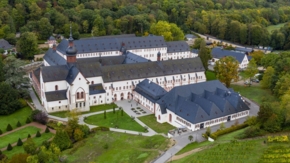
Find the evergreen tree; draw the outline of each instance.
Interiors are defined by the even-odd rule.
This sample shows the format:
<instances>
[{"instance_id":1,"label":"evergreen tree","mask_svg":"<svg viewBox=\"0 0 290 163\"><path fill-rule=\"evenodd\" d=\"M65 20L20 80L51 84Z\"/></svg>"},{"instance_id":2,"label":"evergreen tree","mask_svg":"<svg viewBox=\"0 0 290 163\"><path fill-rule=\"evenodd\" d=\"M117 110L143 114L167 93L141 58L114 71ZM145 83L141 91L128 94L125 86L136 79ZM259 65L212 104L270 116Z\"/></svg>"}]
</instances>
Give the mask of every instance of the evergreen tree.
<instances>
[{"instance_id":1,"label":"evergreen tree","mask_svg":"<svg viewBox=\"0 0 290 163\"><path fill-rule=\"evenodd\" d=\"M115 115L115 108L113 108L113 112Z\"/></svg>"},{"instance_id":2,"label":"evergreen tree","mask_svg":"<svg viewBox=\"0 0 290 163\"><path fill-rule=\"evenodd\" d=\"M29 133L27 138L31 138L31 135Z\"/></svg>"},{"instance_id":3,"label":"evergreen tree","mask_svg":"<svg viewBox=\"0 0 290 163\"><path fill-rule=\"evenodd\" d=\"M52 141L52 143L56 144L60 149L61 151L67 149L71 147L72 145L71 141L67 132L63 130L57 130L56 134Z\"/></svg>"},{"instance_id":4,"label":"evergreen tree","mask_svg":"<svg viewBox=\"0 0 290 163\"><path fill-rule=\"evenodd\" d=\"M23 144L22 140L19 138L17 144L17 146L22 146Z\"/></svg>"},{"instance_id":5,"label":"evergreen tree","mask_svg":"<svg viewBox=\"0 0 290 163\"><path fill-rule=\"evenodd\" d=\"M0 130L0 135L2 135L2 133L3 133L1 129Z\"/></svg>"},{"instance_id":6,"label":"evergreen tree","mask_svg":"<svg viewBox=\"0 0 290 163\"><path fill-rule=\"evenodd\" d=\"M6 131L10 131L13 130L12 126L9 124L8 123L6 130Z\"/></svg>"},{"instance_id":7,"label":"evergreen tree","mask_svg":"<svg viewBox=\"0 0 290 163\"><path fill-rule=\"evenodd\" d=\"M48 127L46 127L45 132L45 133L49 133L50 131Z\"/></svg>"},{"instance_id":8,"label":"evergreen tree","mask_svg":"<svg viewBox=\"0 0 290 163\"><path fill-rule=\"evenodd\" d=\"M22 126L21 125L20 121L18 121L16 126L18 127Z\"/></svg>"},{"instance_id":9,"label":"evergreen tree","mask_svg":"<svg viewBox=\"0 0 290 163\"><path fill-rule=\"evenodd\" d=\"M37 131L36 136L37 137L41 137L41 135L39 131Z\"/></svg>"},{"instance_id":10,"label":"evergreen tree","mask_svg":"<svg viewBox=\"0 0 290 163\"><path fill-rule=\"evenodd\" d=\"M5 80L5 76L4 78L5 74L3 69L4 65L2 59L2 57L0 57L0 82L4 81Z\"/></svg>"},{"instance_id":11,"label":"evergreen tree","mask_svg":"<svg viewBox=\"0 0 290 163\"><path fill-rule=\"evenodd\" d=\"M31 121L29 117L28 116L26 120L26 124L32 123L31 122Z\"/></svg>"},{"instance_id":12,"label":"evergreen tree","mask_svg":"<svg viewBox=\"0 0 290 163\"><path fill-rule=\"evenodd\" d=\"M10 143L9 143L7 147L7 151L11 151L13 148Z\"/></svg>"}]
</instances>

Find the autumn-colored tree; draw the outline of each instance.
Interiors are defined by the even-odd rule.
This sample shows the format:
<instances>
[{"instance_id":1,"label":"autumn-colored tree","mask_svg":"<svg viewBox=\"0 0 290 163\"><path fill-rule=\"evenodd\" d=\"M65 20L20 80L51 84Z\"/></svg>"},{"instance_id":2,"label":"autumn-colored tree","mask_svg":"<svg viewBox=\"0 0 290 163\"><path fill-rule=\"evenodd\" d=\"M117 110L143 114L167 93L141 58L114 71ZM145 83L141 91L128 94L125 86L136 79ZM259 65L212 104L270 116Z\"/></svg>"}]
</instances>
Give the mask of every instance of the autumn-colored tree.
<instances>
[{"instance_id":1,"label":"autumn-colored tree","mask_svg":"<svg viewBox=\"0 0 290 163\"><path fill-rule=\"evenodd\" d=\"M184 35L182 30L178 27L177 28L176 24L165 22L167 21L159 21L156 23L152 24L150 28L150 32L155 35L163 36L166 41L175 41L182 40L184 39Z\"/></svg>"},{"instance_id":2,"label":"autumn-colored tree","mask_svg":"<svg viewBox=\"0 0 290 163\"><path fill-rule=\"evenodd\" d=\"M261 82L260 83L260 84L262 88L270 88L270 87L272 83L273 76L275 75L275 71L273 67L269 66L265 71Z\"/></svg>"},{"instance_id":3,"label":"autumn-colored tree","mask_svg":"<svg viewBox=\"0 0 290 163\"><path fill-rule=\"evenodd\" d=\"M226 85L226 87L230 87L230 83L233 81L237 81L239 78L238 74L239 62L234 58L230 56L227 56L222 58L215 63L214 70L216 72L216 76L220 81Z\"/></svg>"},{"instance_id":4,"label":"autumn-colored tree","mask_svg":"<svg viewBox=\"0 0 290 163\"><path fill-rule=\"evenodd\" d=\"M251 52L250 55L250 57L251 55L254 60L255 58L255 60L257 64L257 65L261 65L261 60L264 56L265 54L261 51L253 51L255 52Z\"/></svg>"},{"instance_id":5,"label":"autumn-colored tree","mask_svg":"<svg viewBox=\"0 0 290 163\"><path fill-rule=\"evenodd\" d=\"M284 95L285 92L290 89L290 75L288 74L284 74L286 75L281 76L278 81L277 83L276 81L276 85L273 91L274 93L277 97L282 97L280 96Z\"/></svg>"},{"instance_id":6,"label":"autumn-colored tree","mask_svg":"<svg viewBox=\"0 0 290 163\"><path fill-rule=\"evenodd\" d=\"M30 154L21 153L13 155L9 163L27 163L27 161L26 160L29 155Z\"/></svg>"},{"instance_id":7,"label":"autumn-colored tree","mask_svg":"<svg viewBox=\"0 0 290 163\"><path fill-rule=\"evenodd\" d=\"M84 133L81 129L77 128L78 129L75 129L74 134L74 138L77 142L78 141L83 139L85 134Z\"/></svg>"}]
</instances>

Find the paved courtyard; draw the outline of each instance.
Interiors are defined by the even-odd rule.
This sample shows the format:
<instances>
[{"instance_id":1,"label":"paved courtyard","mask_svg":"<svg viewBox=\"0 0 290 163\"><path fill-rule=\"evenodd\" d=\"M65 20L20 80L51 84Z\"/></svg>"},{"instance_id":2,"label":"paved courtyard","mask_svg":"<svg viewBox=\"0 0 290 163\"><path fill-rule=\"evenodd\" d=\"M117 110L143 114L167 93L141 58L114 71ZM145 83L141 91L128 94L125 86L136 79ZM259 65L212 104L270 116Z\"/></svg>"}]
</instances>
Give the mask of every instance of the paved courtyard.
<instances>
[{"instance_id":1,"label":"paved courtyard","mask_svg":"<svg viewBox=\"0 0 290 163\"><path fill-rule=\"evenodd\" d=\"M138 104L136 101L132 100L120 100L122 101L118 101L114 103L120 107L122 107L125 112L130 116L139 117L148 115L153 114L153 113L142 105ZM131 109L134 108L135 112ZM139 107L141 109L136 109Z\"/></svg>"}]
</instances>

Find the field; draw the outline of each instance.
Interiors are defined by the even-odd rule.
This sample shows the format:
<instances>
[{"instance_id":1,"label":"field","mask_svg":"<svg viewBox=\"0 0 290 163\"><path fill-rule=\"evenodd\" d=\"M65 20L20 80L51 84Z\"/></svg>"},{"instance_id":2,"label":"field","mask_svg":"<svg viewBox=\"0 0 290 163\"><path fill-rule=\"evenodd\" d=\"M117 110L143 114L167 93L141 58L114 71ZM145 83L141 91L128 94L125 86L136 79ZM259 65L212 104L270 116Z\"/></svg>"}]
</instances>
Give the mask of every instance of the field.
<instances>
[{"instance_id":1,"label":"field","mask_svg":"<svg viewBox=\"0 0 290 163\"><path fill-rule=\"evenodd\" d=\"M37 134L35 133L41 129L31 126L27 126L29 127L26 127L17 131L11 133L7 135L0 137L1 141L0 142L0 149L6 147L9 143L12 144L18 141L19 137L21 139L27 138L27 137L29 133L32 137L32 135Z\"/></svg>"},{"instance_id":2,"label":"field","mask_svg":"<svg viewBox=\"0 0 290 163\"><path fill-rule=\"evenodd\" d=\"M152 160L158 156L160 151L164 151L167 147L170 139L167 139L162 136L158 135L150 137L147 137L114 132L99 132L94 135L92 135L88 138L82 141L75 144L73 148L68 150L64 151L64 154L68 156L67 160L71 163L89 162L108 163L139 163L148 162Z\"/></svg>"},{"instance_id":3,"label":"field","mask_svg":"<svg viewBox=\"0 0 290 163\"><path fill-rule=\"evenodd\" d=\"M155 115L153 114L149 115L140 117L137 118L140 120L149 127L158 133L163 133L167 134L169 130L171 130L175 128L175 127L167 123L162 123L162 124L157 122L156 119Z\"/></svg>"},{"instance_id":4,"label":"field","mask_svg":"<svg viewBox=\"0 0 290 163\"><path fill-rule=\"evenodd\" d=\"M117 110L115 114L112 112L107 112L106 114L106 118L105 120L103 112L102 114L93 115L85 118L85 122L89 124L94 125L108 127L113 128L117 127L117 128L135 131L142 132L144 132L144 126L139 125L135 120L132 120L132 118L124 112L122 117L119 110Z\"/></svg>"},{"instance_id":5,"label":"field","mask_svg":"<svg viewBox=\"0 0 290 163\"><path fill-rule=\"evenodd\" d=\"M271 33L273 32L271 31L278 30L286 24L287 23L282 23L275 25L271 25L266 28L270 34Z\"/></svg>"},{"instance_id":6,"label":"field","mask_svg":"<svg viewBox=\"0 0 290 163\"><path fill-rule=\"evenodd\" d=\"M207 70L206 73L205 71L207 81L214 80L216 80L217 79L215 73L212 71Z\"/></svg>"},{"instance_id":7,"label":"field","mask_svg":"<svg viewBox=\"0 0 290 163\"><path fill-rule=\"evenodd\" d=\"M113 103L114 104L108 104L93 106L90 107L90 111L86 112L82 112L81 114L86 114L95 112L102 111L106 110L111 109L114 107L116 108L118 107L117 105ZM66 118L67 116L68 111L63 111L59 112L51 113L49 114L55 116L62 118Z\"/></svg>"},{"instance_id":8,"label":"field","mask_svg":"<svg viewBox=\"0 0 290 163\"><path fill-rule=\"evenodd\" d=\"M44 133L40 136L42 137L36 137L32 138L34 142L35 142L37 146L40 146L41 145L43 141L48 140L54 136L54 134L50 133ZM4 154L9 158L10 158L15 154L21 153L25 153L25 150L24 152L23 146L17 146L13 147L13 150L9 151L3 151Z\"/></svg>"},{"instance_id":9,"label":"field","mask_svg":"<svg viewBox=\"0 0 290 163\"><path fill-rule=\"evenodd\" d=\"M278 100L271 94L270 90L264 89L263 89L259 86L253 86L247 87L239 85L231 85L230 87L234 89L235 92L239 92L242 96L246 97L259 104L261 104L264 97L265 98L273 100Z\"/></svg>"},{"instance_id":10,"label":"field","mask_svg":"<svg viewBox=\"0 0 290 163\"><path fill-rule=\"evenodd\" d=\"M20 109L12 114L8 115L0 115L0 128L4 134L5 131L6 133L6 128L9 123L10 123L14 130L16 127L16 125L19 120L22 125L27 124L25 123L28 116L29 117L30 117L31 111L32 111L30 107L26 107L21 109Z\"/></svg>"}]
</instances>

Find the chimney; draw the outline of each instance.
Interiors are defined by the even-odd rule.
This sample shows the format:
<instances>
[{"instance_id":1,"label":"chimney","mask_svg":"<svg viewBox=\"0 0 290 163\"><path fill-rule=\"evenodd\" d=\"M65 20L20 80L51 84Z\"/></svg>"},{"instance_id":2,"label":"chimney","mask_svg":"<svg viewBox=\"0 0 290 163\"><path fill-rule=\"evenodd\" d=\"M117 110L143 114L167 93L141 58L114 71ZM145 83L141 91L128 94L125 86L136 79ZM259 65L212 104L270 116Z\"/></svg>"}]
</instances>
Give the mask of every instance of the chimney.
<instances>
[{"instance_id":1,"label":"chimney","mask_svg":"<svg viewBox=\"0 0 290 163\"><path fill-rule=\"evenodd\" d=\"M54 43L52 48L55 53L56 51L56 43L55 45Z\"/></svg>"}]
</instances>

